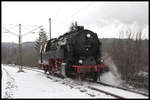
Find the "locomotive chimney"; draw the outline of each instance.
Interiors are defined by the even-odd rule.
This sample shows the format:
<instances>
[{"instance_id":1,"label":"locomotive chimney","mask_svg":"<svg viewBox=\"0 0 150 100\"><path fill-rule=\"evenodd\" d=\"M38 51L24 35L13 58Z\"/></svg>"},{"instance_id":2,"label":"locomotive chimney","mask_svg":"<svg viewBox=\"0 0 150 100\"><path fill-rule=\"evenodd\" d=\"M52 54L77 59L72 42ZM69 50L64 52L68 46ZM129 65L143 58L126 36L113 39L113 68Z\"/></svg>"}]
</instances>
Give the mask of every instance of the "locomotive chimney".
<instances>
[{"instance_id":1,"label":"locomotive chimney","mask_svg":"<svg viewBox=\"0 0 150 100\"><path fill-rule=\"evenodd\" d=\"M78 24L77 26L77 21L75 21L75 25L77 28Z\"/></svg>"}]
</instances>

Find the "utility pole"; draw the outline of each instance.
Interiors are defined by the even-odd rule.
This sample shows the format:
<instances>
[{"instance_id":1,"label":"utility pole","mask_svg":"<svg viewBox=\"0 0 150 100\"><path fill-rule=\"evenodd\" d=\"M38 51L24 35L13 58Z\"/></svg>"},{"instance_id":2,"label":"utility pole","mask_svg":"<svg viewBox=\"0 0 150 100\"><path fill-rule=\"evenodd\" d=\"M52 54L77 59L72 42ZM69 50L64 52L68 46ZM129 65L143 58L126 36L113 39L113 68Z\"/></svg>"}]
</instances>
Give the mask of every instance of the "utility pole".
<instances>
[{"instance_id":1,"label":"utility pole","mask_svg":"<svg viewBox=\"0 0 150 100\"><path fill-rule=\"evenodd\" d=\"M51 40L51 18L49 18L49 26L50 38L50 42Z\"/></svg>"},{"instance_id":2,"label":"utility pole","mask_svg":"<svg viewBox=\"0 0 150 100\"><path fill-rule=\"evenodd\" d=\"M19 24L19 35L17 35L17 34L12 32L9 30L5 28L2 28L7 32L2 32L5 33L11 33L19 38L19 42L18 40L19 44L19 48L18 46L19 52L19 68L18 72L24 72L22 66L22 37L23 37L29 34L30 33L31 33L36 30L42 27L43 26L40 26L28 32L23 35L21 33L21 24Z\"/></svg>"},{"instance_id":3,"label":"utility pole","mask_svg":"<svg viewBox=\"0 0 150 100\"><path fill-rule=\"evenodd\" d=\"M22 44L21 41L22 43L21 39L22 41L21 30L21 24L19 24L19 68L18 72L24 72L22 68Z\"/></svg>"}]
</instances>

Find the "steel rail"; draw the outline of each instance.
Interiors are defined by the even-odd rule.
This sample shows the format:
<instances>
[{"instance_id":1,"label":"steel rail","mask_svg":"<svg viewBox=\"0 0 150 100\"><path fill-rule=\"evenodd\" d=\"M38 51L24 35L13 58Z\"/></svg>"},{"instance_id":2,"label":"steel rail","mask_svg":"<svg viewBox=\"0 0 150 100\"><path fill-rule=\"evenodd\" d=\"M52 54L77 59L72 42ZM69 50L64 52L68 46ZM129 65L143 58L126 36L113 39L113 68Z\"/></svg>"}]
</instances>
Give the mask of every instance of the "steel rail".
<instances>
[{"instance_id":1,"label":"steel rail","mask_svg":"<svg viewBox=\"0 0 150 100\"><path fill-rule=\"evenodd\" d=\"M125 88L117 86L115 86L108 84L100 82L95 82L102 85L111 87L120 89L124 90L135 93L140 94L145 96L149 96L149 94L144 93L133 90L129 89L130 88Z\"/></svg>"}]
</instances>

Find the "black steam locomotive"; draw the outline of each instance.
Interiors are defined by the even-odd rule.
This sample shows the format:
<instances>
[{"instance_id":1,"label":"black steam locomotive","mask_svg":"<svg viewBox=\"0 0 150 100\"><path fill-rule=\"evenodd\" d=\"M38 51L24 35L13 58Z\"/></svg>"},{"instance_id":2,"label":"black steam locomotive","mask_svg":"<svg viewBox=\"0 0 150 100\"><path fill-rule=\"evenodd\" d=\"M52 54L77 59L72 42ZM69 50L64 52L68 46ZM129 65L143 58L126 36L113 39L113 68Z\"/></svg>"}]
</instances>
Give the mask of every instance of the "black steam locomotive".
<instances>
[{"instance_id":1,"label":"black steam locomotive","mask_svg":"<svg viewBox=\"0 0 150 100\"><path fill-rule=\"evenodd\" d=\"M69 77L79 79L92 79L95 81L97 80L98 76L102 73L103 73L105 67L102 61L101 56L101 45L102 45L97 36L97 34L89 30L83 28L85 27L76 25L73 29L72 31L68 32L63 35L58 37L59 38L54 38L48 41L46 45L41 48L41 55L39 63L41 68L45 70L45 74L47 72L49 72L49 74L58 75L64 77Z\"/></svg>"}]
</instances>

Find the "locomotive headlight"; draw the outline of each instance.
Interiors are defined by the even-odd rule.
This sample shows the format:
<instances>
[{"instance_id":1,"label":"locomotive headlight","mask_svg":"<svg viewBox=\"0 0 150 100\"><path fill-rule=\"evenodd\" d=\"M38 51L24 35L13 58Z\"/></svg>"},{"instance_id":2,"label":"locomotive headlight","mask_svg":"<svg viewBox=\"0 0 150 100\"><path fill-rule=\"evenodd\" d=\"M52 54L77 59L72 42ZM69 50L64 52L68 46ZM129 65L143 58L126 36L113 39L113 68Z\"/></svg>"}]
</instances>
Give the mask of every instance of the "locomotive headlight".
<instances>
[{"instance_id":1,"label":"locomotive headlight","mask_svg":"<svg viewBox=\"0 0 150 100\"><path fill-rule=\"evenodd\" d=\"M81 64L84 62L81 60L81 59L77 62Z\"/></svg>"},{"instance_id":2,"label":"locomotive headlight","mask_svg":"<svg viewBox=\"0 0 150 100\"><path fill-rule=\"evenodd\" d=\"M90 39L91 35L89 33L86 35L88 39L89 37Z\"/></svg>"}]
</instances>

